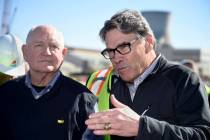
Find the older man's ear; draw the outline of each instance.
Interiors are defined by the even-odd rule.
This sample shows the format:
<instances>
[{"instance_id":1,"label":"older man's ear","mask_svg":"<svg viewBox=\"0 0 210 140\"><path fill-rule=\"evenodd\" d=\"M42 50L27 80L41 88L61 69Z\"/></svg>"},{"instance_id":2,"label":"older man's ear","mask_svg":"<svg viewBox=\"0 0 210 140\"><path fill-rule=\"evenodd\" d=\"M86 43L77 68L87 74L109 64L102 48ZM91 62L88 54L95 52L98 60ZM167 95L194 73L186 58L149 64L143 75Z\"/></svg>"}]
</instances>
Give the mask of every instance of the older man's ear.
<instances>
[{"instance_id":1,"label":"older man's ear","mask_svg":"<svg viewBox=\"0 0 210 140\"><path fill-rule=\"evenodd\" d=\"M22 47L22 51L24 59L26 62L28 59L27 53L27 49L28 49L26 44L23 44Z\"/></svg>"},{"instance_id":2,"label":"older man's ear","mask_svg":"<svg viewBox=\"0 0 210 140\"><path fill-rule=\"evenodd\" d=\"M63 48L62 53L64 58L68 53L68 49L67 48Z\"/></svg>"}]
</instances>

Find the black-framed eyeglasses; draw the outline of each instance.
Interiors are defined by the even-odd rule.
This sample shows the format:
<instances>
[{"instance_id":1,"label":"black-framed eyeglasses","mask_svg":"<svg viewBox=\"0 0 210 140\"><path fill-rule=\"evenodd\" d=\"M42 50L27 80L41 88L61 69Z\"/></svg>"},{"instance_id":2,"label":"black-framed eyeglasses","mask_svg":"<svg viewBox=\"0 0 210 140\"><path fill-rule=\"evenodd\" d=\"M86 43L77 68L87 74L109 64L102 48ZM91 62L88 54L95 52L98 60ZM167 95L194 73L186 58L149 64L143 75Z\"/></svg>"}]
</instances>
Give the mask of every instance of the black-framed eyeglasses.
<instances>
[{"instance_id":1,"label":"black-framed eyeglasses","mask_svg":"<svg viewBox=\"0 0 210 140\"><path fill-rule=\"evenodd\" d=\"M135 39L129 42L125 42L125 43L119 45L114 49L107 48L102 51L101 53L106 59L110 59L114 58L115 54L116 51L122 55L123 55L127 54L131 52L131 48L134 43L138 40L140 39L140 37L136 37Z\"/></svg>"}]
</instances>

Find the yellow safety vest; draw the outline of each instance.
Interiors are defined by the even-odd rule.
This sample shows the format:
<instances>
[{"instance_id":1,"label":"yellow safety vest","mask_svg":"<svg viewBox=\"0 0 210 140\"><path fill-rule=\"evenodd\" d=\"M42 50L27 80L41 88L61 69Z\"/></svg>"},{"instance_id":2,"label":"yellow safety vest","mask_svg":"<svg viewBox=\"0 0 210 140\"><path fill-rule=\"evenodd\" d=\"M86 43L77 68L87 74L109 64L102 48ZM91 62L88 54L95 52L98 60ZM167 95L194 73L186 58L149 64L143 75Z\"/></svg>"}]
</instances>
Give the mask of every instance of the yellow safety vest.
<instances>
[{"instance_id":1,"label":"yellow safety vest","mask_svg":"<svg viewBox=\"0 0 210 140\"><path fill-rule=\"evenodd\" d=\"M205 87L207 92L207 95L210 96L210 87L206 85Z\"/></svg>"},{"instance_id":2,"label":"yellow safety vest","mask_svg":"<svg viewBox=\"0 0 210 140\"><path fill-rule=\"evenodd\" d=\"M112 70L113 70L111 66L110 68L102 70L97 71L90 75L90 76L86 84L86 85L90 91L98 97L98 107L99 111L101 111L109 109L109 100L110 92L109 94L111 87ZM111 140L110 135L105 135L104 138L104 140Z\"/></svg>"}]
</instances>

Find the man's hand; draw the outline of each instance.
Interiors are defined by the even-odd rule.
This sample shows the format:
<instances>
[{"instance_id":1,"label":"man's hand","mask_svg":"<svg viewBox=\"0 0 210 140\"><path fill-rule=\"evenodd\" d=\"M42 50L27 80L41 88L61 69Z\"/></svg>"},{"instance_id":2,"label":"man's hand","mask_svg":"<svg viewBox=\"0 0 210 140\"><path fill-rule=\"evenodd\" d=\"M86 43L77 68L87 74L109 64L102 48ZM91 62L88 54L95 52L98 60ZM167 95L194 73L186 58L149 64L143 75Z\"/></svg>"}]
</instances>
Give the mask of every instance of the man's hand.
<instances>
[{"instance_id":1,"label":"man's hand","mask_svg":"<svg viewBox=\"0 0 210 140\"><path fill-rule=\"evenodd\" d=\"M107 111L100 112L94 113L90 115L88 120L85 121L86 125L88 125L88 128L93 130L94 134L99 135L104 135L108 134L112 135L125 136L127 137L132 136L137 136L139 127L139 122L140 116L135 112L127 106L118 101L114 96L115 95L111 95L111 102L115 108L107 110Z\"/></svg>"}]
</instances>

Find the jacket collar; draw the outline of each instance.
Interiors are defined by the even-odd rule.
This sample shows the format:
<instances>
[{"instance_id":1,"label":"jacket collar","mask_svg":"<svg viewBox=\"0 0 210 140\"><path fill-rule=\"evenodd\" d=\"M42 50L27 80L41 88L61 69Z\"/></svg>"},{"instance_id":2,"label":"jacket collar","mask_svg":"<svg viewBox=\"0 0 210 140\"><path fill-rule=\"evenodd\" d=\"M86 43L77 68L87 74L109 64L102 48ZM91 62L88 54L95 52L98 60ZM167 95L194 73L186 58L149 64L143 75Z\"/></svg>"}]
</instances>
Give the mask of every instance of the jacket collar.
<instances>
[{"instance_id":1,"label":"jacket collar","mask_svg":"<svg viewBox=\"0 0 210 140\"><path fill-rule=\"evenodd\" d=\"M162 66L165 66L166 65L168 61L165 57L161 55L154 69L153 70L150 74L150 75L154 75L155 74L160 70L164 67Z\"/></svg>"}]
</instances>

